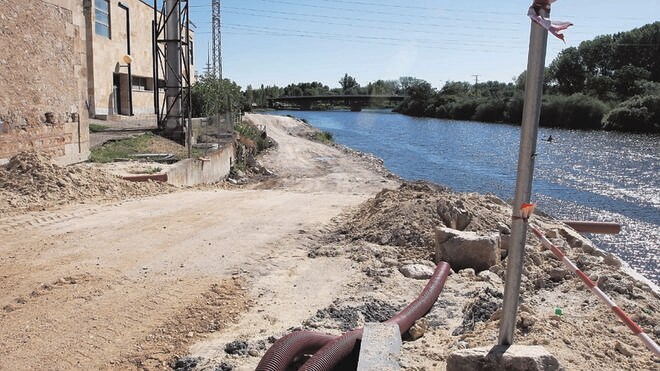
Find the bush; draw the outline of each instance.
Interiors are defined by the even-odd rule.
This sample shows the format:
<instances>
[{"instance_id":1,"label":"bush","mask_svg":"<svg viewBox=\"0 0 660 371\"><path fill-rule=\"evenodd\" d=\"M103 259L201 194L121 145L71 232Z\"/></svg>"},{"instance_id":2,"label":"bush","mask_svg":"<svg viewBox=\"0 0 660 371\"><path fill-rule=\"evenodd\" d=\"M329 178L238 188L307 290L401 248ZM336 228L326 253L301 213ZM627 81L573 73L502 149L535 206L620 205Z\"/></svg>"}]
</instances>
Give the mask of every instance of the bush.
<instances>
[{"instance_id":1,"label":"bush","mask_svg":"<svg viewBox=\"0 0 660 371\"><path fill-rule=\"evenodd\" d=\"M602 119L603 129L614 130L644 132L649 132L656 133L660 132L660 96L656 95L654 96L634 97L622 103L611 111Z\"/></svg>"},{"instance_id":2,"label":"bush","mask_svg":"<svg viewBox=\"0 0 660 371\"><path fill-rule=\"evenodd\" d=\"M476 109L479 104L477 101L470 99L459 101L450 105L449 114L450 118L457 120L472 120L474 116Z\"/></svg>"},{"instance_id":3,"label":"bush","mask_svg":"<svg viewBox=\"0 0 660 371\"><path fill-rule=\"evenodd\" d=\"M580 93L569 96L548 96L544 98L542 105L540 121L541 126L561 127L565 128L586 129L596 129L601 128L601 121L608 107L598 99Z\"/></svg>"},{"instance_id":4,"label":"bush","mask_svg":"<svg viewBox=\"0 0 660 371\"><path fill-rule=\"evenodd\" d=\"M314 134L312 139L313 139L320 142L328 144L333 142L333 134L329 132L325 131L321 131Z\"/></svg>"},{"instance_id":5,"label":"bush","mask_svg":"<svg viewBox=\"0 0 660 371\"><path fill-rule=\"evenodd\" d=\"M506 110L504 116L504 122L514 123L520 125L522 121L522 114L523 110L524 100L521 95L516 97L512 98L507 102L506 106Z\"/></svg>"},{"instance_id":6,"label":"bush","mask_svg":"<svg viewBox=\"0 0 660 371\"><path fill-rule=\"evenodd\" d=\"M256 147L258 153L272 146L272 143L267 136L265 131L258 128L253 124L247 121L242 121L234 126L235 130L241 135L251 140L255 143Z\"/></svg>"},{"instance_id":7,"label":"bush","mask_svg":"<svg viewBox=\"0 0 660 371\"><path fill-rule=\"evenodd\" d=\"M490 122L503 122L505 118L505 113L506 105L504 101L500 100L493 100L479 104L476 108L473 117L473 119L477 121Z\"/></svg>"}]
</instances>

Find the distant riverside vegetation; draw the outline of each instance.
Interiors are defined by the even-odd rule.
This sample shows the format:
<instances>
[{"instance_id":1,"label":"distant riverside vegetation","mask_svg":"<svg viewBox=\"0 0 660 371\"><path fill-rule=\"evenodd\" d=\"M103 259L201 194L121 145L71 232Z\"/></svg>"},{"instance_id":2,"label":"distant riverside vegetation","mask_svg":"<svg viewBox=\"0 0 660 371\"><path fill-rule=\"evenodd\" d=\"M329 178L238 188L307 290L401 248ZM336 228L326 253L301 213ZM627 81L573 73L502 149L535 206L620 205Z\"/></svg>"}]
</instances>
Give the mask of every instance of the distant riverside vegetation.
<instances>
[{"instance_id":1,"label":"distant riverside vegetation","mask_svg":"<svg viewBox=\"0 0 660 371\"><path fill-rule=\"evenodd\" d=\"M564 49L545 70L544 89L540 122L541 126L581 129L598 129L653 133L660 133L660 21L628 31L612 35L599 36L578 46ZM283 88L275 86L247 87L244 91L236 84L226 79L221 81L211 76L200 76L193 88L193 114L200 115L224 111L228 97L248 111L254 106L266 108L268 98L285 96L338 95L406 95L405 99L394 110L405 115L460 120L521 124L526 73L522 72L512 83L492 81L474 84L451 81L438 90L426 81L412 77L402 77L398 80L379 80L361 87L353 76L346 74L339 80L340 88L331 89L320 82L291 84Z\"/></svg>"}]
</instances>

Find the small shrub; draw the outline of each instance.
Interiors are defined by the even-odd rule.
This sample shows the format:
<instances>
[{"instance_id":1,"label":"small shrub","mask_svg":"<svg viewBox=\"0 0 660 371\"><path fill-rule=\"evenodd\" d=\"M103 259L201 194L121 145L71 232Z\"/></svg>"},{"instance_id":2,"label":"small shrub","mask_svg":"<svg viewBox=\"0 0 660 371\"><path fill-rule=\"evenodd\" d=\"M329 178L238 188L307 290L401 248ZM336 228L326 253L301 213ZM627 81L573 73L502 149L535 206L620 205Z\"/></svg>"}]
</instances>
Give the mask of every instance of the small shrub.
<instances>
[{"instance_id":1,"label":"small shrub","mask_svg":"<svg viewBox=\"0 0 660 371\"><path fill-rule=\"evenodd\" d=\"M333 134L329 132L325 131L321 131L314 134L313 139L324 143L332 143L333 141Z\"/></svg>"},{"instance_id":2,"label":"small shrub","mask_svg":"<svg viewBox=\"0 0 660 371\"><path fill-rule=\"evenodd\" d=\"M89 126L89 131L93 133L100 132L107 130L109 127L107 126L98 124L90 123Z\"/></svg>"},{"instance_id":3,"label":"small shrub","mask_svg":"<svg viewBox=\"0 0 660 371\"><path fill-rule=\"evenodd\" d=\"M260 152L270 147L272 143L267 136L265 131L261 130L254 125L245 121L243 121L235 125L235 130L241 135L250 139L256 144L257 152Z\"/></svg>"}]
</instances>

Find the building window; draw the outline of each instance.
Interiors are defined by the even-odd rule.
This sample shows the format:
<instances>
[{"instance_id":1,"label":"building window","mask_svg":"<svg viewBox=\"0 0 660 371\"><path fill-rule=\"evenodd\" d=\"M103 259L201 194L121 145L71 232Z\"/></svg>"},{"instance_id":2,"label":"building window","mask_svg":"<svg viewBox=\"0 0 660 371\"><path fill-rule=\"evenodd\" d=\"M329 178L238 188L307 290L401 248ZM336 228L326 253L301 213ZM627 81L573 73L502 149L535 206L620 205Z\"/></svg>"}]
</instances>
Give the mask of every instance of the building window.
<instances>
[{"instance_id":1,"label":"building window","mask_svg":"<svg viewBox=\"0 0 660 371\"><path fill-rule=\"evenodd\" d=\"M109 0L95 0L95 30L96 34L102 36L110 38L110 7Z\"/></svg>"},{"instance_id":2,"label":"building window","mask_svg":"<svg viewBox=\"0 0 660 371\"><path fill-rule=\"evenodd\" d=\"M145 90L151 90L153 89L149 89L148 84L147 78L143 77L136 76L132 76L132 90L144 91Z\"/></svg>"},{"instance_id":3,"label":"building window","mask_svg":"<svg viewBox=\"0 0 660 371\"><path fill-rule=\"evenodd\" d=\"M190 57L190 64L193 65L194 65L194 44L192 40L190 42L190 51L189 49Z\"/></svg>"}]
</instances>

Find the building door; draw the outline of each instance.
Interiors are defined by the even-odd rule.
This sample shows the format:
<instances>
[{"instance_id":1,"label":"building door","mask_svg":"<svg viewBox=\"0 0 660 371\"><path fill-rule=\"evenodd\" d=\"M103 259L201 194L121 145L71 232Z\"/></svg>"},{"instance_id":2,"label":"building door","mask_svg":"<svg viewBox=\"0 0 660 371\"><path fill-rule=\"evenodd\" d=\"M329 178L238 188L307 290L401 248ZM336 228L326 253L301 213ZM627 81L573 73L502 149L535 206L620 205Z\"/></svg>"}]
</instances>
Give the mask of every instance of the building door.
<instances>
[{"instance_id":1,"label":"building door","mask_svg":"<svg viewBox=\"0 0 660 371\"><path fill-rule=\"evenodd\" d=\"M116 114L121 114L122 110L121 103L121 82L120 75L114 72L113 77L113 90L112 94L113 98L112 106L113 110L113 114L118 115Z\"/></svg>"}]
</instances>

